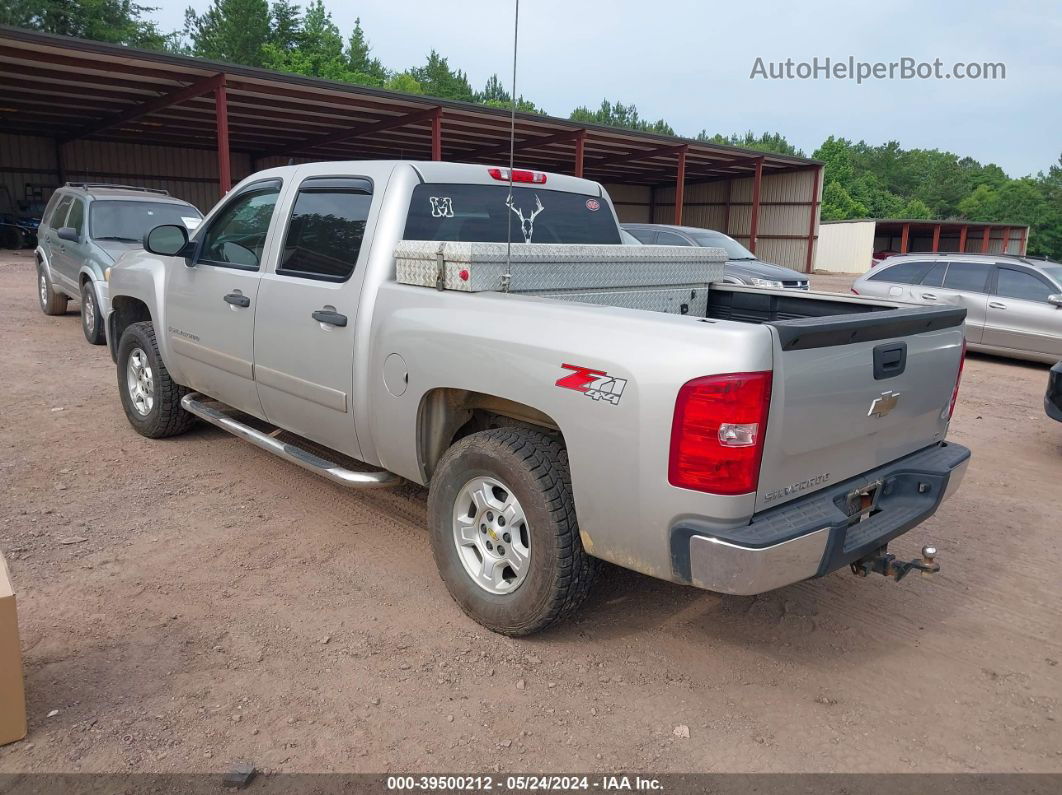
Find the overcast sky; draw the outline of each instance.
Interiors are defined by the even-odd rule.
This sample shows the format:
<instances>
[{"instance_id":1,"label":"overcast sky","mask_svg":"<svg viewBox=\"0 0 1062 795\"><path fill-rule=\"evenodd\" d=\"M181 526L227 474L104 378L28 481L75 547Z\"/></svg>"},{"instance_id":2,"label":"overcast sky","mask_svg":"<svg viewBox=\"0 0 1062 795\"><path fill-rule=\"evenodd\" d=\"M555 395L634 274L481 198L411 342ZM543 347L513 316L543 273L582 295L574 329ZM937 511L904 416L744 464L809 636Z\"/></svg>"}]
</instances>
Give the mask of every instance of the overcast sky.
<instances>
[{"instance_id":1,"label":"overcast sky","mask_svg":"<svg viewBox=\"0 0 1062 795\"><path fill-rule=\"evenodd\" d=\"M1055 0L935 2L894 0L888 3L802 2L693 2L522 0L517 90L553 115L566 116L580 103L596 107L604 97L635 104L643 118L664 118L681 134L778 131L810 155L829 134L875 143L898 139L903 147L939 148L998 164L1013 177L1046 170L1062 152L1062 4ZM389 69L404 69L421 63L433 47L466 73L476 89L495 71L510 83L513 0L325 0L334 20L346 36L358 15L376 54ZM874 80L862 83L838 79L778 80L749 79L758 56L765 62L849 59L870 62L942 60L945 73L956 63L1005 63L1005 80ZM160 7L155 15L164 30L180 28L188 0L154 0ZM209 0L191 0L201 12Z\"/></svg>"}]
</instances>

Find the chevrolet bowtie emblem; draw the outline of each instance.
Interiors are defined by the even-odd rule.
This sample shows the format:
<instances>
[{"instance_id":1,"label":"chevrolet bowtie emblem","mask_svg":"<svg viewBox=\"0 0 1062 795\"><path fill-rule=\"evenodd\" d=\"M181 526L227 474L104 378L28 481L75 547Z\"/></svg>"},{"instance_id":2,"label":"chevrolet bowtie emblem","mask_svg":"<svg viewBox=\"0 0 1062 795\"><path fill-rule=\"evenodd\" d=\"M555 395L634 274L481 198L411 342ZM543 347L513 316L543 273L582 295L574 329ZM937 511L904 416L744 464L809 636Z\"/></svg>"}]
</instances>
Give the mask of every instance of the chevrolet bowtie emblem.
<instances>
[{"instance_id":1,"label":"chevrolet bowtie emblem","mask_svg":"<svg viewBox=\"0 0 1062 795\"><path fill-rule=\"evenodd\" d=\"M891 391L887 391L882 393L879 397L872 401L867 417L876 417L882 418L889 414L897 405L901 397L901 393Z\"/></svg>"}]
</instances>

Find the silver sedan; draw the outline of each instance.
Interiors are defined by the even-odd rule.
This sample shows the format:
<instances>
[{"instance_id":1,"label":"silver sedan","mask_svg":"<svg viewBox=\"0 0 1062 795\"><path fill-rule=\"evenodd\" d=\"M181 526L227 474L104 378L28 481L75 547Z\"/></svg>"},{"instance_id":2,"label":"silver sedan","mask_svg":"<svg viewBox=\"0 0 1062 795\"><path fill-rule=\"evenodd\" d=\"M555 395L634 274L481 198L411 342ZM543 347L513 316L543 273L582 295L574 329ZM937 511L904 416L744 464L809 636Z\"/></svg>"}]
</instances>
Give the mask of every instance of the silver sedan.
<instances>
[{"instance_id":1,"label":"silver sedan","mask_svg":"<svg viewBox=\"0 0 1062 795\"><path fill-rule=\"evenodd\" d=\"M927 305L957 305L967 308L966 335L969 349L1024 359L1053 363L1062 358L1062 265L1048 261L1006 255L940 254L920 253L891 257L855 281L851 289L858 295L884 297Z\"/></svg>"}]
</instances>

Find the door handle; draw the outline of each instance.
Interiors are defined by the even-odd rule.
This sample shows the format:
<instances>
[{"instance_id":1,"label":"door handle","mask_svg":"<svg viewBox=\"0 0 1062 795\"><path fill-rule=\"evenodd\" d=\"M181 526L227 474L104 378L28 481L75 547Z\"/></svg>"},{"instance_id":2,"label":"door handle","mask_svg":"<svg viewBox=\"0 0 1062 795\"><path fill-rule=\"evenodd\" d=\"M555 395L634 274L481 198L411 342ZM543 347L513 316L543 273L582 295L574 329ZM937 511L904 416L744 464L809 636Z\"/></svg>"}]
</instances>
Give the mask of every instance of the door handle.
<instances>
[{"instance_id":1,"label":"door handle","mask_svg":"<svg viewBox=\"0 0 1062 795\"><path fill-rule=\"evenodd\" d=\"M998 302L993 301L988 303L988 307L996 309L1006 309L1007 307L1004 303Z\"/></svg>"},{"instance_id":2,"label":"door handle","mask_svg":"<svg viewBox=\"0 0 1062 795\"><path fill-rule=\"evenodd\" d=\"M346 327L348 320L347 316L334 311L321 309L323 310L317 310L312 313L312 318L316 321L338 327Z\"/></svg>"},{"instance_id":3,"label":"door handle","mask_svg":"<svg viewBox=\"0 0 1062 795\"><path fill-rule=\"evenodd\" d=\"M224 301L232 305L245 308L250 306L250 298L238 293L231 293L224 296Z\"/></svg>"},{"instance_id":4,"label":"door handle","mask_svg":"<svg viewBox=\"0 0 1062 795\"><path fill-rule=\"evenodd\" d=\"M938 295L930 293L922 293L921 298L925 300L936 300Z\"/></svg>"}]
</instances>

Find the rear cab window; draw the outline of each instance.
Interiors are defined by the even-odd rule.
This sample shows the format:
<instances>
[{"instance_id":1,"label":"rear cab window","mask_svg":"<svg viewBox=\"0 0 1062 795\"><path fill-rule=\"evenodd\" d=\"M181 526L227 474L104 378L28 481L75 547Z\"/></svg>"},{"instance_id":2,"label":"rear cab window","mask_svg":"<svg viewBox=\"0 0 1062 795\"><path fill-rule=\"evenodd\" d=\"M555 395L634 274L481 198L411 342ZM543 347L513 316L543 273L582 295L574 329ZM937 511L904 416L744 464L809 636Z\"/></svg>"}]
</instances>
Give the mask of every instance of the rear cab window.
<instances>
[{"instance_id":1,"label":"rear cab window","mask_svg":"<svg viewBox=\"0 0 1062 795\"><path fill-rule=\"evenodd\" d=\"M510 235L513 243L598 244L621 244L618 224L607 203L596 196L513 185L513 204L507 205L508 185L487 185L428 183L417 185L413 190L404 236L408 240L426 240L472 242L506 242Z\"/></svg>"}]
</instances>

